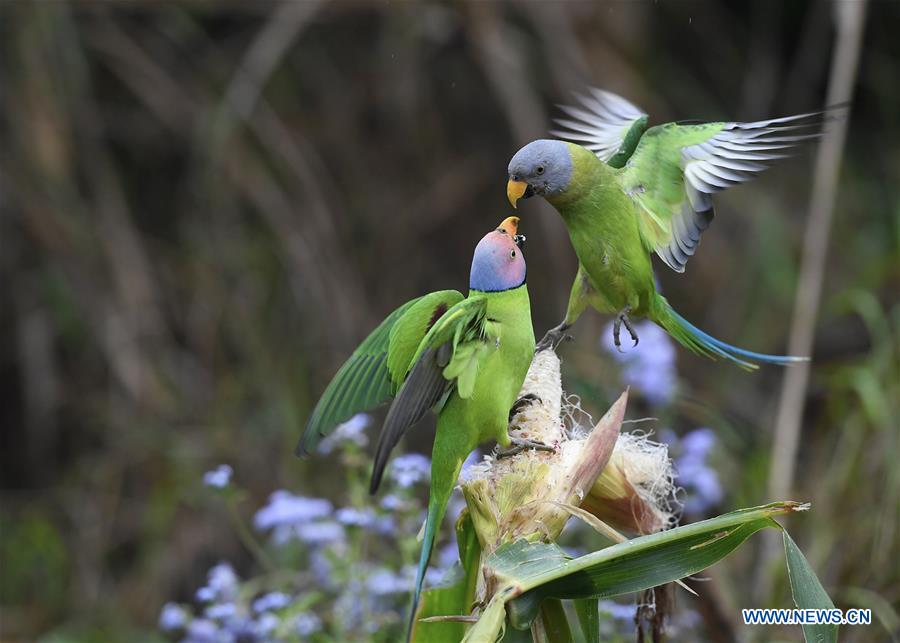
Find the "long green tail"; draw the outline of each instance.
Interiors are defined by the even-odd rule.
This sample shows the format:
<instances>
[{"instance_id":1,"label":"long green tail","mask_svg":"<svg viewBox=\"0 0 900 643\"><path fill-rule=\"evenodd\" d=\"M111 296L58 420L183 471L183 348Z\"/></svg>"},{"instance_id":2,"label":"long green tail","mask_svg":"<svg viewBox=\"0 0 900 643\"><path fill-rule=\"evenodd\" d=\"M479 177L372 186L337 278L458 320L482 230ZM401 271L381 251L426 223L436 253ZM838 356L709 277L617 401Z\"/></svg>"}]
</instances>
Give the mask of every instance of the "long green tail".
<instances>
[{"instance_id":1,"label":"long green tail","mask_svg":"<svg viewBox=\"0 0 900 643\"><path fill-rule=\"evenodd\" d=\"M436 539L453 489L456 485L463 462L471 449L466 450L461 457L453 454L459 450L459 436L454 449L451 434L447 430L441 431L440 418L433 451L430 494L413 598L407 632L407 643L411 638L412 630L418 605L423 587L425 575Z\"/></svg>"},{"instance_id":2,"label":"long green tail","mask_svg":"<svg viewBox=\"0 0 900 643\"><path fill-rule=\"evenodd\" d=\"M416 613L423 587L425 575L427 570L434 545L436 535L442 521L449 498L449 494L446 494L446 498L436 499L432 490L426 521L418 566L416 581L407 632L407 641L410 641Z\"/></svg>"},{"instance_id":3,"label":"long green tail","mask_svg":"<svg viewBox=\"0 0 900 643\"><path fill-rule=\"evenodd\" d=\"M650 319L659 325L684 347L697 354L715 359L720 357L730 361L747 370L756 370L760 363L776 364L784 366L810 360L806 357L786 356L764 354L746 350L726 343L711 336L689 323L674 310L664 297L658 295L651 306Z\"/></svg>"}]
</instances>

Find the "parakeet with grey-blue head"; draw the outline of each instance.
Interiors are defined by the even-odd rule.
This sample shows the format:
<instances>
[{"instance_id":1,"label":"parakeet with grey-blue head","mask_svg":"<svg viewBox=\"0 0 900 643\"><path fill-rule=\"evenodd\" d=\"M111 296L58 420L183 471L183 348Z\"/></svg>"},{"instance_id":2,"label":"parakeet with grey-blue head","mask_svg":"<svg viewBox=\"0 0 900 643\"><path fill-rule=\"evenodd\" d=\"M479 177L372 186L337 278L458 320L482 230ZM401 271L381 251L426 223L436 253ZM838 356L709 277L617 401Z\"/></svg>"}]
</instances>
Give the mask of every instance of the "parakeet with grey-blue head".
<instances>
[{"instance_id":1,"label":"parakeet with grey-blue head","mask_svg":"<svg viewBox=\"0 0 900 643\"><path fill-rule=\"evenodd\" d=\"M570 118L557 121L564 129L552 133L569 141L545 139L531 142L515 153L508 166L507 196L512 204L536 194L543 197L562 215L580 264L571 292L565 319L542 339L538 348L555 345L589 305L601 312L615 314L614 341L618 348L623 323L636 344L638 340L630 319L645 316L659 325L688 350L711 358L724 358L746 368L757 368L757 362L787 365L807 358L761 354L732 346L705 333L682 318L656 290L650 256L653 252L671 269L682 273L714 216L712 195L728 187L749 180L766 168L768 162L785 157L784 151L802 141L818 137L823 113L811 113L753 122L667 123L647 129L647 116L623 98L602 90L592 90L591 95L581 97L582 107L562 107Z\"/></svg>"}]
</instances>

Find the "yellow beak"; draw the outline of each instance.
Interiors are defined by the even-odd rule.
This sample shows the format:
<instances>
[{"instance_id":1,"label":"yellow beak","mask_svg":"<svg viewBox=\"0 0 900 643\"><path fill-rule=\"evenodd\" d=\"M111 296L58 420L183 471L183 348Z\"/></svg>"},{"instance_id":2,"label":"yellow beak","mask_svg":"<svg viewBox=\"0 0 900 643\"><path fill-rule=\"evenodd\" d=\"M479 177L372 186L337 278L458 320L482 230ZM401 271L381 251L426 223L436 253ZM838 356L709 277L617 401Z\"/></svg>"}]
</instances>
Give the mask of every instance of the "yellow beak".
<instances>
[{"instance_id":1,"label":"yellow beak","mask_svg":"<svg viewBox=\"0 0 900 643\"><path fill-rule=\"evenodd\" d=\"M507 185L507 194L509 201L514 208L518 207L516 204L528 188L528 184L523 181L517 181L510 179Z\"/></svg>"},{"instance_id":2,"label":"yellow beak","mask_svg":"<svg viewBox=\"0 0 900 643\"><path fill-rule=\"evenodd\" d=\"M497 230L506 232L509 236L514 237L516 236L519 222L519 217L512 216L507 218L498 226Z\"/></svg>"}]
</instances>

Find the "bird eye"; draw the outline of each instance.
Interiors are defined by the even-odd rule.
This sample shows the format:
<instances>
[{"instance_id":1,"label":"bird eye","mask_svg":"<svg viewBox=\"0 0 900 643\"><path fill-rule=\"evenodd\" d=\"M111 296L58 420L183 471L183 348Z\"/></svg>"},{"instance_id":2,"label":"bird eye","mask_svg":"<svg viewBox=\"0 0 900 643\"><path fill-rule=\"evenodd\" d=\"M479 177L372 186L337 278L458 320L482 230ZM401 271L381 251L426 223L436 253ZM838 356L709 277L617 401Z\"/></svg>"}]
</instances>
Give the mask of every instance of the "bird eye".
<instances>
[{"instance_id":1,"label":"bird eye","mask_svg":"<svg viewBox=\"0 0 900 643\"><path fill-rule=\"evenodd\" d=\"M545 169L543 165L539 165L538 167L537 165L536 172L539 176L540 175L544 173Z\"/></svg>"},{"instance_id":2,"label":"bird eye","mask_svg":"<svg viewBox=\"0 0 900 643\"><path fill-rule=\"evenodd\" d=\"M516 257L516 250L511 250L510 253L510 258L513 259Z\"/></svg>"}]
</instances>

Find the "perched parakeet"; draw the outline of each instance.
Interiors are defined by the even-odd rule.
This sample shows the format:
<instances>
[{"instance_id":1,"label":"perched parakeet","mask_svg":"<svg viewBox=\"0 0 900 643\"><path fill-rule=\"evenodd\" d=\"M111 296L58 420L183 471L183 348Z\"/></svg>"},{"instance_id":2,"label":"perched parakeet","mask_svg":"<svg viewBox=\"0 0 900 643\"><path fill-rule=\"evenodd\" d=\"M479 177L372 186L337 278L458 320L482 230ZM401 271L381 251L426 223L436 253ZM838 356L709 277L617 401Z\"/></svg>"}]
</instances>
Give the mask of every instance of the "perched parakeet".
<instances>
[{"instance_id":1,"label":"perched parakeet","mask_svg":"<svg viewBox=\"0 0 900 643\"><path fill-rule=\"evenodd\" d=\"M600 312L615 314L614 341L618 348L621 325L625 325L636 345L638 338L628 318L637 316L650 318L690 351L713 358L722 357L746 368L757 368L756 362L786 364L807 358L767 355L744 350L711 337L683 319L656 290L650 257L655 252L670 269L681 273L713 218L712 194L749 179L767 167L764 163L787 156L782 151L801 141L817 137L822 113L811 113L747 123L717 122L694 124L666 123L646 130L647 116L623 98L602 90L592 90L591 96L581 97L582 107L562 107L571 118L557 121L566 129L551 133L585 145L559 140L536 140L521 148L509 162L507 193L511 204L536 194L544 197L562 215L580 264L571 291L565 319L542 339L539 348L557 343L589 304Z\"/></svg>"},{"instance_id":2,"label":"perched parakeet","mask_svg":"<svg viewBox=\"0 0 900 643\"><path fill-rule=\"evenodd\" d=\"M430 494L412 612L414 616L434 541L465 458L481 443L492 440L507 448L513 441L507 431L509 417L533 357L535 345L523 252L524 236L517 234L518 217L509 217L479 241L472 262L468 297L454 290L432 293L406 303L388 316L362 343L334 377L312 413L297 450L307 455L324 435L351 416L393 398L378 441L370 490L376 492L390 453L404 433L430 409L437 411L437 426L432 455Z\"/></svg>"}]
</instances>

